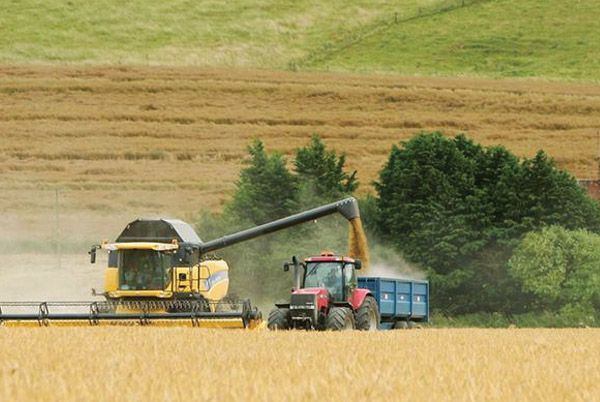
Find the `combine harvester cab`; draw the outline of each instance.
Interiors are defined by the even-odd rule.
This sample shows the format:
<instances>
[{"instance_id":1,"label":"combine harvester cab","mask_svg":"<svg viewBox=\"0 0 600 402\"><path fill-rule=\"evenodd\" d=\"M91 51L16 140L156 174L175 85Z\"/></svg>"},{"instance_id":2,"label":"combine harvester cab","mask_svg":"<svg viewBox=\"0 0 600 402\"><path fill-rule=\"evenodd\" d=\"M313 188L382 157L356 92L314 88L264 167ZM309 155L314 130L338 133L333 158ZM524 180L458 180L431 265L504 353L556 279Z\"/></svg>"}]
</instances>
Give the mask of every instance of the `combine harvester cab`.
<instances>
[{"instance_id":1,"label":"combine harvester cab","mask_svg":"<svg viewBox=\"0 0 600 402\"><path fill-rule=\"evenodd\" d=\"M103 296L105 300L96 302L0 302L0 326L32 326L129 325L212 327L225 328L256 328L261 326L262 320L260 312L247 301L235 301L226 299L229 286L228 265L224 260L207 257L211 252L270 233L338 212L351 222L353 228L360 226L357 202L353 197L342 200L203 243L191 226L183 221L172 219L139 219L129 223L114 243L105 242L92 248L90 252L92 264L96 261L96 254L99 250L108 251L108 265L105 272L105 284L103 293L94 292L94 296Z\"/></svg>"},{"instance_id":2,"label":"combine harvester cab","mask_svg":"<svg viewBox=\"0 0 600 402\"><path fill-rule=\"evenodd\" d=\"M103 294L108 301L120 302L128 300L168 300L205 302L206 309L214 312L219 307L216 303L222 300L226 295L229 287L228 266L225 261L218 259L203 259L200 253L202 242L190 225L180 220L161 219L157 220L138 220L131 222L114 243L105 242L100 246L92 249L92 262L97 248L108 250L108 265L105 275L105 289Z\"/></svg>"},{"instance_id":3,"label":"combine harvester cab","mask_svg":"<svg viewBox=\"0 0 600 402\"><path fill-rule=\"evenodd\" d=\"M279 303L269 316L268 327L273 330L300 329L331 330L366 330L415 328L421 323L427 322L429 317L429 285L427 281L373 277L365 277L357 278L357 271L362 268L362 261L326 252L319 256L308 258L301 263L294 257L293 262L284 264L284 270L288 272L290 265L294 267L294 289L289 303Z\"/></svg>"},{"instance_id":4,"label":"combine harvester cab","mask_svg":"<svg viewBox=\"0 0 600 402\"><path fill-rule=\"evenodd\" d=\"M190 326L225 328L254 328L261 322L260 313L247 301L237 302L225 300L229 286L228 265L224 260L207 258L201 251L203 243L191 226L181 220L169 219L139 219L127 225L114 244L106 242L91 249L91 260L95 262L95 253L97 249L108 250L108 266L105 273L105 288L102 294L106 299L108 311L103 311L119 317L130 315L143 314L143 320L154 325L165 325L188 322Z\"/></svg>"}]
</instances>

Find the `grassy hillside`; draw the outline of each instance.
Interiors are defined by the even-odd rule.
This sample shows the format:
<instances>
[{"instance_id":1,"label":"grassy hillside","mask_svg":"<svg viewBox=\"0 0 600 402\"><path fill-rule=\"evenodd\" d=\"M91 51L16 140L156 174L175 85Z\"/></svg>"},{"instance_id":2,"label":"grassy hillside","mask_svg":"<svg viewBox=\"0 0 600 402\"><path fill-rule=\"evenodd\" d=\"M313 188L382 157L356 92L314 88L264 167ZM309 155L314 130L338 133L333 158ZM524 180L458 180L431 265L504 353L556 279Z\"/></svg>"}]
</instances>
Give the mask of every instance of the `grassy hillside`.
<instances>
[{"instance_id":1,"label":"grassy hillside","mask_svg":"<svg viewBox=\"0 0 600 402\"><path fill-rule=\"evenodd\" d=\"M309 50L371 24L385 15L391 15L399 6L384 0L335 0L324 2L313 0L302 1L286 0L229 1L195 0L132 1L106 0L93 1L81 0L7 0L0 3L0 63L106 63L217 66L246 66L272 68L284 68L290 60L306 56ZM401 8L413 11L421 7L441 2L443 0L403 0Z\"/></svg>"},{"instance_id":2,"label":"grassy hillside","mask_svg":"<svg viewBox=\"0 0 600 402\"><path fill-rule=\"evenodd\" d=\"M378 71L430 75L471 75L493 77L535 76L589 80L600 80L600 3L595 0L405 0L394 2L379 0L286 1L260 0L250 3L241 1L165 0L160 2L104 0L92 2L81 0L8 0L0 3L0 63L39 64L73 63L155 65L172 65L354 71Z\"/></svg>"},{"instance_id":3,"label":"grassy hillside","mask_svg":"<svg viewBox=\"0 0 600 402\"><path fill-rule=\"evenodd\" d=\"M405 74L447 75L476 75L492 77L535 77L570 78L588 80L600 80L600 2L593 0L566 1L562 0L494 0L477 2L470 6L394 24L383 25L373 30L360 41L349 46L341 46L305 63L311 68L363 71L390 71Z\"/></svg>"}]
</instances>

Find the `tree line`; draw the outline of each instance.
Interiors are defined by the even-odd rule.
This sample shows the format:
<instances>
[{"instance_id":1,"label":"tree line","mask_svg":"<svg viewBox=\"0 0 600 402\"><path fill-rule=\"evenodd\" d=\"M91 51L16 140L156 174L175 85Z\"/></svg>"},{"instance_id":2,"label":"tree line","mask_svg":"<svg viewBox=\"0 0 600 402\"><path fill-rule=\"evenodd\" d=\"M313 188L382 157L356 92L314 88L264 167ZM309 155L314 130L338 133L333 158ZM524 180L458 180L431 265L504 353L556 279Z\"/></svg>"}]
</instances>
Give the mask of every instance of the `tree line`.
<instances>
[{"instance_id":1,"label":"tree line","mask_svg":"<svg viewBox=\"0 0 600 402\"><path fill-rule=\"evenodd\" d=\"M431 284L431 306L438 313L452 315L495 312L509 315L542 311L573 315L587 323L596 323L600 300L600 246L600 207L568 173L557 168L551 159L541 150L532 158L521 159L502 146L483 147L462 135L450 138L438 133L422 133L393 147L374 184L375 193L359 199L362 215L370 240L375 239L402 254L405 259L426 271ZM289 168L287 159L278 152L268 153L260 140L256 139L248 148L249 158L240 173L234 193L221 214L204 214L197 225L199 232L220 235L225 231L256 225L353 194L359 186L355 172L346 171L346 156L329 149L318 136L314 134L307 145L297 150ZM319 244L344 252L345 242L343 223L327 218L324 225L300 227L241 246L231 251L224 251L234 274L244 283L246 292L271 298L286 297L292 282L277 269L280 262L293 253L314 253Z\"/></svg>"}]
</instances>

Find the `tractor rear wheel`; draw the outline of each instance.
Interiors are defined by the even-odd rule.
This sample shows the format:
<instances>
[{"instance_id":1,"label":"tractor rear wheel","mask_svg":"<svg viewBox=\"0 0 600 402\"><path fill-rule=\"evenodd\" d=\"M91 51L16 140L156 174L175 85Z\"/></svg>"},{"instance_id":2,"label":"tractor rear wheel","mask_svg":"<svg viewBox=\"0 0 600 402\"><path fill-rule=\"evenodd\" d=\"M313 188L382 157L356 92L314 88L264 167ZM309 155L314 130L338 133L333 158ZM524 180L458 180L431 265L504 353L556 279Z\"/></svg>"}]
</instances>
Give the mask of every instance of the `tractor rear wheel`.
<instances>
[{"instance_id":1,"label":"tractor rear wheel","mask_svg":"<svg viewBox=\"0 0 600 402\"><path fill-rule=\"evenodd\" d=\"M361 306L357 309L357 315L356 326L358 330L373 331L377 330L379 328L379 324L380 318L377 303L373 297L366 297L363 302Z\"/></svg>"},{"instance_id":2,"label":"tractor rear wheel","mask_svg":"<svg viewBox=\"0 0 600 402\"><path fill-rule=\"evenodd\" d=\"M277 308L273 310L269 313L268 324L268 328L271 330L285 330L290 329L290 313L289 309L285 308Z\"/></svg>"},{"instance_id":3,"label":"tractor rear wheel","mask_svg":"<svg viewBox=\"0 0 600 402\"><path fill-rule=\"evenodd\" d=\"M354 315L351 309L344 307L334 307L330 309L329 313L326 318L326 329L336 331L343 331L352 330L355 328L355 324Z\"/></svg>"}]
</instances>

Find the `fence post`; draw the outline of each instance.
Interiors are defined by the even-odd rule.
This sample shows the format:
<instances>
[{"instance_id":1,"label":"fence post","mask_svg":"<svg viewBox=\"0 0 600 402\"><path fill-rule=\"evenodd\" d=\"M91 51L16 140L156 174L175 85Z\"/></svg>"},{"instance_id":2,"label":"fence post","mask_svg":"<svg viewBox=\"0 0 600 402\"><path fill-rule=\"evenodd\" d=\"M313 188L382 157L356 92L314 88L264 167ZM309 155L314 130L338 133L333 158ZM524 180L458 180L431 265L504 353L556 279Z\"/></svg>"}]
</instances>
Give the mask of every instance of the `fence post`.
<instances>
[{"instance_id":1,"label":"fence post","mask_svg":"<svg viewBox=\"0 0 600 402\"><path fill-rule=\"evenodd\" d=\"M61 267L61 240L60 236L59 207L59 191L57 187L55 190L55 225L56 249L58 265L59 270Z\"/></svg>"}]
</instances>

